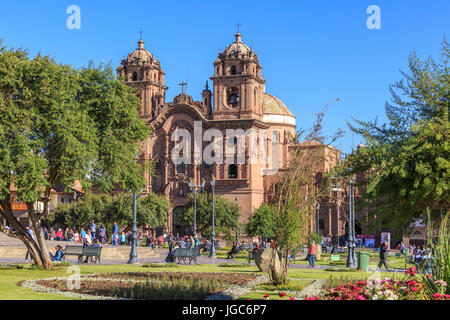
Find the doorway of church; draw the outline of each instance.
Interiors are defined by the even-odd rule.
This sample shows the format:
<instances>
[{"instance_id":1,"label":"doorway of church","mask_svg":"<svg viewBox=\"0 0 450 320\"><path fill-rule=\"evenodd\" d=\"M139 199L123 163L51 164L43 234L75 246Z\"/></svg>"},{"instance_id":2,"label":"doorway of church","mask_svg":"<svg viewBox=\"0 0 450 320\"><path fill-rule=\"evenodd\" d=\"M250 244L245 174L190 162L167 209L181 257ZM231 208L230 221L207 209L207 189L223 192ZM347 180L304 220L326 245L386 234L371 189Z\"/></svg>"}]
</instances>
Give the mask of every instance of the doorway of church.
<instances>
[{"instance_id":1,"label":"doorway of church","mask_svg":"<svg viewBox=\"0 0 450 320\"><path fill-rule=\"evenodd\" d=\"M186 234L189 234L190 230L190 226L185 224L182 219L185 210L185 206L179 206L172 209L172 232L175 237L181 237Z\"/></svg>"}]
</instances>

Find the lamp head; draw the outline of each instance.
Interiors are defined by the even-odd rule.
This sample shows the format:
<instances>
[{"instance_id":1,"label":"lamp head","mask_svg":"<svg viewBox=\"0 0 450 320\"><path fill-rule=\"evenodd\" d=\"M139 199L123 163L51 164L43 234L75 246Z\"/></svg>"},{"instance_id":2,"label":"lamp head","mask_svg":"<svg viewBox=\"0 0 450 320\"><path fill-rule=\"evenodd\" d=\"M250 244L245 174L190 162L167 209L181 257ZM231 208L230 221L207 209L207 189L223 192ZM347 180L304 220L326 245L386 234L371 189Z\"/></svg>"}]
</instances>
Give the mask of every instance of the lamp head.
<instances>
[{"instance_id":1,"label":"lamp head","mask_svg":"<svg viewBox=\"0 0 450 320\"><path fill-rule=\"evenodd\" d=\"M215 186L215 181L216 183L215 177L213 174L211 180L211 185L214 186Z\"/></svg>"}]
</instances>

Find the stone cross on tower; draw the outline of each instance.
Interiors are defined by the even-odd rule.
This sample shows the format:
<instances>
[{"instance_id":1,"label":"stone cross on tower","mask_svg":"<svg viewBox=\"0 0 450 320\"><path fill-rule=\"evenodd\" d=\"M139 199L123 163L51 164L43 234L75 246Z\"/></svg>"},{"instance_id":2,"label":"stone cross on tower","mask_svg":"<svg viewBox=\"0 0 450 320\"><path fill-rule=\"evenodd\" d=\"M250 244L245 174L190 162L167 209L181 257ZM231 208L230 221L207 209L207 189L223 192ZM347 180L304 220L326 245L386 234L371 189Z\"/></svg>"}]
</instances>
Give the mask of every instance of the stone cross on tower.
<instances>
[{"instance_id":1,"label":"stone cross on tower","mask_svg":"<svg viewBox=\"0 0 450 320\"><path fill-rule=\"evenodd\" d=\"M187 82L181 81L183 82L178 85L182 86L182 94L186 93L185 92L184 87L187 86Z\"/></svg>"},{"instance_id":2,"label":"stone cross on tower","mask_svg":"<svg viewBox=\"0 0 450 320\"><path fill-rule=\"evenodd\" d=\"M237 26L237 32L238 34L240 30L240 26L241 26L243 25L239 23L239 20L238 20L236 25L234 26Z\"/></svg>"},{"instance_id":3,"label":"stone cross on tower","mask_svg":"<svg viewBox=\"0 0 450 320\"><path fill-rule=\"evenodd\" d=\"M141 28L139 32L138 32L140 35L140 40L142 40L142 35L144 32Z\"/></svg>"}]
</instances>

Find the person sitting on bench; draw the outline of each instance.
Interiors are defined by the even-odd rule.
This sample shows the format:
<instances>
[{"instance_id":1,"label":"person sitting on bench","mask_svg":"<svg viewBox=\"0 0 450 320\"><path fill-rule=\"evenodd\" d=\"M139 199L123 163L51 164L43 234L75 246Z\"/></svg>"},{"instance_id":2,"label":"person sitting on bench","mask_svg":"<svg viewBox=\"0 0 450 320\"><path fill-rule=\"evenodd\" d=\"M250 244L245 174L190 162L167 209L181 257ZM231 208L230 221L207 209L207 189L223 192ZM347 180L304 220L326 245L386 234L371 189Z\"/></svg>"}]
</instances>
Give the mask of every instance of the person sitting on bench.
<instances>
[{"instance_id":1,"label":"person sitting on bench","mask_svg":"<svg viewBox=\"0 0 450 320\"><path fill-rule=\"evenodd\" d=\"M238 253L240 251L237 248L236 244L234 241L233 244L231 251L229 252L228 253L227 259L232 259L234 255Z\"/></svg>"},{"instance_id":2,"label":"person sitting on bench","mask_svg":"<svg viewBox=\"0 0 450 320\"><path fill-rule=\"evenodd\" d=\"M96 239L94 239L92 245L90 246L95 247L100 247L99 243L98 245L98 240ZM88 262L88 258L90 257L86 256L86 258L84 262L85 263L87 263ZM93 259L92 255L90 258L91 262L94 262Z\"/></svg>"},{"instance_id":3,"label":"person sitting on bench","mask_svg":"<svg viewBox=\"0 0 450 320\"><path fill-rule=\"evenodd\" d=\"M62 255L62 250L61 252L62 247L59 245L58 244L55 248L55 251L56 249L54 256L51 252L50 254L51 260L54 261L61 261Z\"/></svg>"}]
</instances>

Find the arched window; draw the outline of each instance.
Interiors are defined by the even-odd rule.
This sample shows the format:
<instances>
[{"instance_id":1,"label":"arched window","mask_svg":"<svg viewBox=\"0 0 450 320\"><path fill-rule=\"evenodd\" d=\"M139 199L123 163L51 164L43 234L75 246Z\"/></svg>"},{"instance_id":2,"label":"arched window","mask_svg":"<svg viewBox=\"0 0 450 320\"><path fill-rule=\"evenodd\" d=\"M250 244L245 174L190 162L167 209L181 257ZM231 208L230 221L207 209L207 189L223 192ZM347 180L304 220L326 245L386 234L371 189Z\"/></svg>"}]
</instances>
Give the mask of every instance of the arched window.
<instances>
[{"instance_id":1,"label":"arched window","mask_svg":"<svg viewBox=\"0 0 450 320\"><path fill-rule=\"evenodd\" d=\"M228 178L233 179L233 178L237 178L237 166L235 164L231 164L228 168Z\"/></svg>"},{"instance_id":2,"label":"arched window","mask_svg":"<svg viewBox=\"0 0 450 320\"><path fill-rule=\"evenodd\" d=\"M176 168L177 173L180 174L185 174L185 164L183 163L179 164L178 164Z\"/></svg>"},{"instance_id":3,"label":"arched window","mask_svg":"<svg viewBox=\"0 0 450 320\"><path fill-rule=\"evenodd\" d=\"M239 104L239 100L240 94L239 96L239 91L236 87L232 87L228 89L228 97L227 101L229 105L233 106L237 106Z\"/></svg>"}]
</instances>

